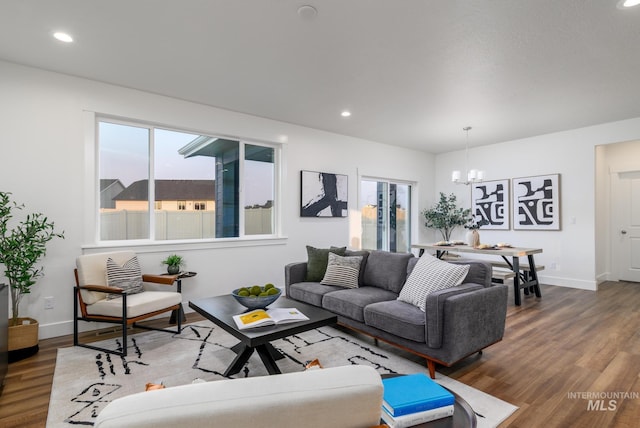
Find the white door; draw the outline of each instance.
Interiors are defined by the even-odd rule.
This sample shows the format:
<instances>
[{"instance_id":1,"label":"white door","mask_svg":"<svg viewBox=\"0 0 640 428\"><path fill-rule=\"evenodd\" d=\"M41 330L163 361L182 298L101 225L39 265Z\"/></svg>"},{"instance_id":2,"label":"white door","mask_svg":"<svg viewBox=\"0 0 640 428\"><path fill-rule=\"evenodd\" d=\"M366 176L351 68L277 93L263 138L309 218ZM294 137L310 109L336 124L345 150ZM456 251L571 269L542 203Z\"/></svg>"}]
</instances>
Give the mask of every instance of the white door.
<instances>
[{"instance_id":1,"label":"white door","mask_svg":"<svg viewBox=\"0 0 640 428\"><path fill-rule=\"evenodd\" d=\"M625 172L612 175L612 204L613 212L612 219L613 223L612 236L614 261L613 266L617 264L618 278L622 281L629 281L640 282L640 171L634 172Z\"/></svg>"}]
</instances>

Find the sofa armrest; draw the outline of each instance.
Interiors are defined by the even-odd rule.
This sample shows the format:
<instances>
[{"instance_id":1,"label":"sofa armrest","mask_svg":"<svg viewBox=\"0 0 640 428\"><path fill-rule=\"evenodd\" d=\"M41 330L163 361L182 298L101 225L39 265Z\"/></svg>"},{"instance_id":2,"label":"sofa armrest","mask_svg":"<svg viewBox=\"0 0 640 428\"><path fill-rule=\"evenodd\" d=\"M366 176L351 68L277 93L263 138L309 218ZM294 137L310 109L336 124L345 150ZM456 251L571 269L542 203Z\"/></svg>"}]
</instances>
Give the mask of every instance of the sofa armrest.
<instances>
[{"instance_id":1,"label":"sofa armrest","mask_svg":"<svg viewBox=\"0 0 640 428\"><path fill-rule=\"evenodd\" d=\"M100 285L85 285L83 286L78 286L79 290L84 290L105 293L109 293L120 294L124 293L124 292L123 288Z\"/></svg>"},{"instance_id":2,"label":"sofa armrest","mask_svg":"<svg viewBox=\"0 0 640 428\"><path fill-rule=\"evenodd\" d=\"M479 284L468 283L438 291L427 296L426 317L426 343L433 348L440 348L446 340L447 334L454 334L455 339L464 341L466 336L487 335L496 338L490 344L503 337L507 308L507 287L503 285L497 285L490 287L484 287ZM468 324L473 326L467 329L460 327Z\"/></svg>"},{"instance_id":3,"label":"sofa armrest","mask_svg":"<svg viewBox=\"0 0 640 428\"><path fill-rule=\"evenodd\" d=\"M452 296L445 301L443 329L442 336L444 345L451 348L450 352L461 356L468 355L502 339L505 328L508 294L508 287L503 285L497 285L492 287Z\"/></svg>"},{"instance_id":4,"label":"sofa armrest","mask_svg":"<svg viewBox=\"0 0 640 428\"><path fill-rule=\"evenodd\" d=\"M285 265L285 289L286 295L289 295L289 288L291 284L293 284L305 281L307 269L307 262L296 262Z\"/></svg>"},{"instance_id":5,"label":"sofa armrest","mask_svg":"<svg viewBox=\"0 0 640 428\"><path fill-rule=\"evenodd\" d=\"M427 295L425 309L426 325L425 338L427 345L433 348L439 348L442 344L442 336L444 320L444 305L446 300L452 296L476 290L480 290L484 287L480 284L472 283L465 283L458 286L443 289Z\"/></svg>"},{"instance_id":6,"label":"sofa armrest","mask_svg":"<svg viewBox=\"0 0 640 428\"><path fill-rule=\"evenodd\" d=\"M144 282L167 285L171 285L177 280L179 276L178 274L172 275L167 275L147 274L143 274L142 278Z\"/></svg>"}]
</instances>

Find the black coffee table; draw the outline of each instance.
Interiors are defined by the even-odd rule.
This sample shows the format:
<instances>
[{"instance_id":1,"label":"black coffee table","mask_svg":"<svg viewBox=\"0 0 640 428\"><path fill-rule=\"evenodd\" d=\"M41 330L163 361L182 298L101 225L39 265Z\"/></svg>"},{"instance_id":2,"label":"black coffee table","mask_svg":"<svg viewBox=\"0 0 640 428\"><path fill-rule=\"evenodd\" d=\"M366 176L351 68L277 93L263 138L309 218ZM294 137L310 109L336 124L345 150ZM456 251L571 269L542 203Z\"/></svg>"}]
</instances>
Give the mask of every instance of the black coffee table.
<instances>
[{"instance_id":1,"label":"black coffee table","mask_svg":"<svg viewBox=\"0 0 640 428\"><path fill-rule=\"evenodd\" d=\"M267 308L296 308L310 319L308 320L274 326L261 327L245 330L239 330L232 317L247 311L245 307L239 304L231 294L201 299L189 302L189 306L197 312L240 340L240 343L232 348L237 354L235 358L226 370L223 376L228 376L238 373L246 363L255 350L259 355L269 374L281 374L275 360L284 357L269 343L275 340L324 326L337 324L337 316L326 310L300 302L281 297Z\"/></svg>"}]
</instances>

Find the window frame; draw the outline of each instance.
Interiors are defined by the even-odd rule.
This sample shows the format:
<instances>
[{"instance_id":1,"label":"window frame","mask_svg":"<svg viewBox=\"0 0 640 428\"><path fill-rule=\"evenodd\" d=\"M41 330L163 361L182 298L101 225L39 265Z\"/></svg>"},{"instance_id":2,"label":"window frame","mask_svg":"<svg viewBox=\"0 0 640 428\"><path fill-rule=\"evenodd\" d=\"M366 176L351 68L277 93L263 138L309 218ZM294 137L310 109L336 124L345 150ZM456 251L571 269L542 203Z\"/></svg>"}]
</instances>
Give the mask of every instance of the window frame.
<instances>
[{"instance_id":1,"label":"window frame","mask_svg":"<svg viewBox=\"0 0 640 428\"><path fill-rule=\"evenodd\" d=\"M135 247L142 249L156 246L160 248L169 245L176 249L201 248L203 245L209 247L244 246L249 245L278 245L286 241L281 216L283 211L282 202L283 158L284 144L280 142L264 141L206 131L206 132L180 127L90 112L85 112L85 147L87 154L86 176L91 178L91 190L86 186L87 200L91 202L91 214L86 214L84 218L92 220L85 223L85 235L90 236L89 243L81 246L86 249L95 248L128 248ZM146 239L114 240L100 240L100 144L99 127L102 122L118 125L148 128L150 133L149 175L149 183L155 182L154 171L155 151L154 130L159 129L234 140L239 142L240 168L240 176L238 186L239 206L244 208L244 146L251 145L267 147L273 150L274 173L273 178L272 224L273 229L271 234L261 234L245 235L244 210L240 209L238 221L239 236L235 237L167 240L156 240L154 236L155 223L152 215L155 208L154 185L149 186L149 226L150 237Z\"/></svg>"}]
</instances>

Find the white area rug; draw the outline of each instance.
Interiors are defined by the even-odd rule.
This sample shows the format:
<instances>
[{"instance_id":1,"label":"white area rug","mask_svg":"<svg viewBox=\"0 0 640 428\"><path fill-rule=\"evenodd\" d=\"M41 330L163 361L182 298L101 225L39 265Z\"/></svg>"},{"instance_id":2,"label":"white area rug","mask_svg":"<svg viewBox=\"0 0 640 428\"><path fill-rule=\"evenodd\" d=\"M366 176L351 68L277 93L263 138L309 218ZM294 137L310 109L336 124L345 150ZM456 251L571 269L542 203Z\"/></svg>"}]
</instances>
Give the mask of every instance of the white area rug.
<instances>
[{"instance_id":1,"label":"white area rug","mask_svg":"<svg viewBox=\"0 0 640 428\"><path fill-rule=\"evenodd\" d=\"M57 359L46 427L59 428L75 425L90 425L102 408L116 398L143 391L147 382L162 383L168 387L190 383L196 378L213 381L225 378L222 374L236 355L231 349L237 342L235 338L208 321L186 325L180 336L154 331L130 336L128 356L123 358L100 352L78 347L58 349ZM337 329L325 327L272 342L285 357L276 362L283 373L303 370L306 362L318 358L325 368L352 364L371 365L381 374L428 372L426 367L360 340ZM436 380L465 399L478 415L478 427L494 427L511 415L517 407L442 375L438 374ZM243 370L233 377L260 376L268 374L258 355L254 353ZM113 350L121 345L119 338L100 342Z\"/></svg>"}]
</instances>

